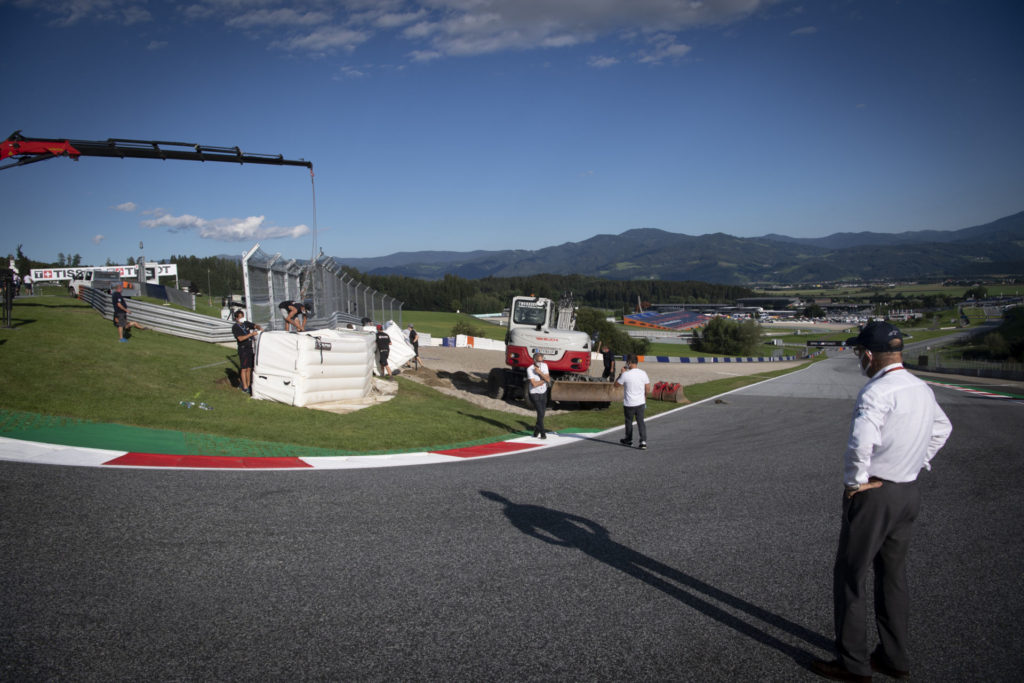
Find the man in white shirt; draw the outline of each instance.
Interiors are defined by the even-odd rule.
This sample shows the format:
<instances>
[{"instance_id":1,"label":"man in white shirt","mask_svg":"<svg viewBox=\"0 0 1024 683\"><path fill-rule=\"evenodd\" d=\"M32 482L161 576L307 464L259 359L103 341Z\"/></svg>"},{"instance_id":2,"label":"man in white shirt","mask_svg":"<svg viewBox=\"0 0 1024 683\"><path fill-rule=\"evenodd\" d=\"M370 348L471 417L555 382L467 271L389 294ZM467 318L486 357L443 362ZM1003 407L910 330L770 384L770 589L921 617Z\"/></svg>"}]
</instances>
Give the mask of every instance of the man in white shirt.
<instances>
[{"instance_id":1,"label":"man in white shirt","mask_svg":"<svg viewBox=\"0 0 1024 683\"><path fill-rule=\"evenodd\" d=\"M530 398L535 408L537 416L533 436L546 440L546 431L544 427L544 417L546 410L548 386L551 382L548 366L543 361L543 354L535 353L533 357L534 363L527 370Z\"/></svg>"},{"instance_id":2,"label":"man in white shirt","mask_svg":"<svg viewBox=\"0 0 1024 683\"><path fill-rule=\"evenodd\" d=\"M647 450L645 419L646 396L649 389L650 380L646 372L638 368L638 357L634 355L629 355L626 361L626 365L616 381L624 387L624 396L625 438L619 441L624 445L632 447L633 423L636 419L639 440L639 449Z\"/></svg>"},{"instance_id":3,"label":"man in white shirt","mask_svg":"<svg viewBox=\"0 0 1024 683\"><path fill-rule=\"evenodd\" d=\"M837 660L812 662L814 672L834 680L870 681L872 670L901 680L910 677L907 645L909 610L906 563L913 523L920 509L920 493L916 480L921 468L930 469L930 462L949 437L952 427L927 384L903 368L902 361L902 332L887 322L875 321L865 326L858 336L846 341L857 352L862 372L870 379L857 398L844 460L844 485L842 524L833 577ZM866 606L870 598L865 588L867 573L874 567L874 602L879 644L869 656L867 641Z\"/></svg>"}]
</instances>

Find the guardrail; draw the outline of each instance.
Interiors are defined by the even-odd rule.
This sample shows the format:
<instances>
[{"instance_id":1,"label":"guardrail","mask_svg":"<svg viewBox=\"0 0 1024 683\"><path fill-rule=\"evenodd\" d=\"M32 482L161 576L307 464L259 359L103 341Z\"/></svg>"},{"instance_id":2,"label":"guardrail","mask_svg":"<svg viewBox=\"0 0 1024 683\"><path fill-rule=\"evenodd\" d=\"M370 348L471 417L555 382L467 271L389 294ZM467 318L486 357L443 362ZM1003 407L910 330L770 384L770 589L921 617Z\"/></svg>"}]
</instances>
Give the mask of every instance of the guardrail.
<instances>
[{"instance_id":1,"label":"guardrail","mask_svg":"<svg viewBox=\"0 0 1024 683\"><path fill-rule=\"evenodd\" d=\"M213 343L231 342L235 341L231 331L232 323L205 315L173 308L168 305L159 305L130 299L127 303L130 312L129 319L139 323L145 327L164 333L195 340ZM109 293L82 286L80 297L107 318L113 320L113 307Z\"/></svg>"},{"instance_id":2,"label":"guardrail","mask_svg":"<svg viewBox=\"0 0 1024 683\"><path fill-rule=\"evenodd\" d=\"M129 299L128 304L131 320L138 322L145 327L164 333L185 338L212 343L235 342L231 331L232 321L224 320L193 312L176 309L168 305L156 304ZM361 319L355 316L336 312L325 318L313 318L308 320L306 329L337 329L350 324L358 328L362 328ZM109 293L82 286L80 298L88 303L106 318L113 320L113 307Z\"/></svg>"}]
</instances>

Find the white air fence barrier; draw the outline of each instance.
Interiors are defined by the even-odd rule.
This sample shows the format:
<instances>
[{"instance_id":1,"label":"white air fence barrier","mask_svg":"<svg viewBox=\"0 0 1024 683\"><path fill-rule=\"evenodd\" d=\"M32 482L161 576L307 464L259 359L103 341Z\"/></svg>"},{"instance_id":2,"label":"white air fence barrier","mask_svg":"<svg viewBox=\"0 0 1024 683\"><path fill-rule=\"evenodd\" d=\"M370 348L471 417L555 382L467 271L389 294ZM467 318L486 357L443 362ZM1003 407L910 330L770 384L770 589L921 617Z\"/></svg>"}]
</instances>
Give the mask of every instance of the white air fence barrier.
<instances>
[{"instance_id":1,"label":"white air fence barrier","mask_svg":"<svg viewBox=\"0 0 1024 683\"><path fill-rule=\"evenodd\" d=\"M253 375L252 392L253 398L270 400L296 406L303 406L340 401L364 399L371 391L373 369L376 364L375 339L373 333L351 330L319 330L301 333L267 331L256 337L256 360Z\"/></svg>"}]
</instances>

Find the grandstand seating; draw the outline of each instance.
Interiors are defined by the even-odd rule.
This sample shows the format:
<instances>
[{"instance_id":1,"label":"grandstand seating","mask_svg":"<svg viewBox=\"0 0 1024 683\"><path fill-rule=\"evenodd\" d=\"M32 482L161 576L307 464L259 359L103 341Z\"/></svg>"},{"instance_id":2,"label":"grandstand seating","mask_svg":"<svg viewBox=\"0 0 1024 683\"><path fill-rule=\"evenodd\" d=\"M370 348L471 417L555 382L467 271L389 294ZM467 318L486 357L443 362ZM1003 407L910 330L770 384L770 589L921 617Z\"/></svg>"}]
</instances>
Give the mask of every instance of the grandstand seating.
<instances>
[{"instance_id":1,"label":"grandstand seating","mask_svg":"<svg viewBox=\"0 0 1024 683\"><path fill-rule=\"evenodd\" d=\"M624 316L624 325L671 331L682 331L705 325L712 318L710 316L689 311L676 310L678 311L660 312L651 311Z\"/></svg>"}]
</instances>

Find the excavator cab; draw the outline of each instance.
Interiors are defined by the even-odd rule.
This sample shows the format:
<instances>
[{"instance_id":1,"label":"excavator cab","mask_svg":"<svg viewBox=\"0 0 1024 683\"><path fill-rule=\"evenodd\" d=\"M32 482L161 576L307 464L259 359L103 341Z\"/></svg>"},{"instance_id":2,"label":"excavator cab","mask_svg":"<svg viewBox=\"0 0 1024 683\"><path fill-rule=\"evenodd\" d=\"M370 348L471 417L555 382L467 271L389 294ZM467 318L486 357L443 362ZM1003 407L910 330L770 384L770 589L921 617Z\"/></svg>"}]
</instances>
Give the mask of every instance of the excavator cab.
<instances>
[{"instance_id":1,"label":"excavator cab","mask_svg":"<svg viewBox=\"0 0 1024 683\"><path fill-rule=\"evenodd\" d=\"M526 326L533 327L538 331L548 324L550 301L546 299L529 299L517 297L513 302L510 328L517 326Z\"/></svg>"}]
</instances>

